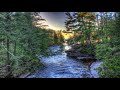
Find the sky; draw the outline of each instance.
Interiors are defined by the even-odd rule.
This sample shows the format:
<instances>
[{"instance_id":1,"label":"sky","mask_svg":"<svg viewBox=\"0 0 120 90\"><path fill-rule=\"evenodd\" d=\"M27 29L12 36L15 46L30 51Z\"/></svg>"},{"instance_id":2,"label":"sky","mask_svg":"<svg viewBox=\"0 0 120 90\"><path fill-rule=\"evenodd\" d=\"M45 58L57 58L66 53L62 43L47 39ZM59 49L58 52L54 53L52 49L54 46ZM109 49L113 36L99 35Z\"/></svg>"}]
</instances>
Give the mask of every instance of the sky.
<instances>
[{"instance_id":1,"label":"sky","mask_svg":"<svg viewBox=\"0 0 120 90\"><path fill-rule=\"evenodd\" d=\"M40 14L44 20L45 19L47 20L43 23L46 25L50 25L49 26L50 29L59 30L65 30L66 29L65 26L64 21L65 23L65 19L66 15L65 17L65 12L40 12Z\"/></svg>"},{"instance_id":2,"label":"sky","mask_svg":"<svg viewBox=\"0 0 120 90\"><path fill-rule=\"evenodd\" d=\"M64 22L65 22L65 16L66 18L65 12L40 12L40 14L44 20L45 18L46 20L44 23L44 24L50 26L48 28L55 30L66 30ZM72 14L73 14L73 12L69 12Z\"/></svg>"}]
</instances>

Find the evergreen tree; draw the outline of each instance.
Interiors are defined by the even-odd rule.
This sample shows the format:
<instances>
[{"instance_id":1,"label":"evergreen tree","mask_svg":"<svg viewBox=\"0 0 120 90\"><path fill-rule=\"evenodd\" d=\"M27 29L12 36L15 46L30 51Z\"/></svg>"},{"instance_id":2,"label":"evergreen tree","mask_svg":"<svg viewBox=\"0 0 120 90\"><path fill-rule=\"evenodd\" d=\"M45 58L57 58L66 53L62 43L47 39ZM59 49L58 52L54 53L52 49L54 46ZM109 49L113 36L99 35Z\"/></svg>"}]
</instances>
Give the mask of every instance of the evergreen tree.
<instances>
[{"instance_id":1,"label":"evergreen tree","mask_svg":"<svg viewBox=\"0 0 120 90\"><path fill-rule=\"evenodd\" d=\"M42 29L42 27L39 27L39 28L34 25L34 20L37 21L43 20L44 19L40 19L33 17L33 13L29 12L1 12L0 15L0 51L2 51L0 55L2 61L0 62L0 66L4 64L6 68L7 65L6 73L2 76L7 77L15 76L13 77L15 77L20 75L24 73L31 72L42 66L42 65L39 61L38 57L36 55L44 54L45 55L47 54L48 44L51 39L51 36L49 36L50 31L46 30L47 29ZM0 73L2 73L1 70ZM3 66L2 68L4 68ZM3 69L2 70L3 72Z\"/></svg>"}]
</instances>

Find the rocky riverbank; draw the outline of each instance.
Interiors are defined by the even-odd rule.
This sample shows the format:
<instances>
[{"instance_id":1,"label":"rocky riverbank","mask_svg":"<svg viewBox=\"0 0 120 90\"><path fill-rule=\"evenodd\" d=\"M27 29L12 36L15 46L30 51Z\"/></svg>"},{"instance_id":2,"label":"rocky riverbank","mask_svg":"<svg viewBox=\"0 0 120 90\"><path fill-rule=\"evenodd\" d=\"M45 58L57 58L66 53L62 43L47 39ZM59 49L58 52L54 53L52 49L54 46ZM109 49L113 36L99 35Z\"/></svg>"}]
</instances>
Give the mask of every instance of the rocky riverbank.
<instances>
[{"instance_id":1,"label":"rocky riverbank","mask_svg":"<svg viewBox=\"0 0 120 90\"><path fill-rule=\"evenodd\" d=\"M64 48L62 52L61 53L57 52L60 50L61 52L60 47L61 46L55 46L49 48L55 53L57 54L54 54L48 57L40 57L41 62L47 67L45 68L41 70L41 69L34 73L28 76L27 78L98 78L99 76L97 70L94 70L101 65L100 64L100 63L96 61L94 64L92 61L92 64L90 68L88 70L88 65L86 65L87 63L78 62L80 61L75 59L75 58L68 57L66 52L64 51L67 51L71 49L71 46L70 46L66 44L65 44L63 48Z\"/></svg>"},{"instance_id":2,"label":"rocky riverbank","mask_svg":"<svg viewBox=\"0 0 120 90\"><path fill-rule=\"evenodd\" d=\"M93 61L93 62L97 60L95 57L95 55L81 52L81 50L85 48L86 47L78 47L81 45L76 45L78 44L71 46L71 49L64 51L66 52L68 57L76 58L74 59L80 60L84 62L89 62Z\"/></svg>"}]
</instances>

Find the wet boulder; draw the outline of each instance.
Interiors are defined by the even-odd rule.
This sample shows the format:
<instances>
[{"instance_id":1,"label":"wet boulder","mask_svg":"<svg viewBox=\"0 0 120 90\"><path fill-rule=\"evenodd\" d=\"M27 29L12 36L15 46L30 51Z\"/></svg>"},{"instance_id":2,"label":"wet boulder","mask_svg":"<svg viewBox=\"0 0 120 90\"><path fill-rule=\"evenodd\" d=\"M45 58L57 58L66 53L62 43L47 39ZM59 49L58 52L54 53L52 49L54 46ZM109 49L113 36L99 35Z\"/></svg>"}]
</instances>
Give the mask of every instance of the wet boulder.
<instances>
[{"instance_id":1,"label":"wet boulder","mask_svg":"<svg viewBox=\"0 0 120 90\"><path fill-rule=\"evenodd\" d=\"M102 67L103 62L99 61L95 61L97 62L93 62L90 67L90 71L94 78L99 78L98 69L99 68L103 69L103 65Z\"/></svg>"}]
</instances>

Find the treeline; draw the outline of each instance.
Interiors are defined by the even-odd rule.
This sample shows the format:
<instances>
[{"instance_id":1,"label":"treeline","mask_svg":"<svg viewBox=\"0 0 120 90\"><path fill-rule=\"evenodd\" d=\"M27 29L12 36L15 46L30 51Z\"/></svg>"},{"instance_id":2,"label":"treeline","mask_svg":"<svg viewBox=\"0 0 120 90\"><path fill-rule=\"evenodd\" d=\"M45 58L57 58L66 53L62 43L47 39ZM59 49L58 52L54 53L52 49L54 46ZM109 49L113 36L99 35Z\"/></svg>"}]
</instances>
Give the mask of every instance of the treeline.
<instances>
[{"instance_id":1,"label":"treeline","mask_svg":"<svg viewBox=\"0 0 120 90\"><path fill-rule=\"evenodd\" d=\"M41 17L39 12L1 12L0 15L0 77L17 77L21 75L22 74L32 72L39 68L43 66L40 62L37 56L40 55L48 55L49 52L48 48L52 41L53 42L52 44L58 43L54 41L56 39L55 35L53 36L52 37L53 33L56 34L56 33L50 30L45 29L45 27L48 25L43 25L41 22L46 20ZM58 38L57 41L59 38L58 36Z\"/></svg>"},{"instance_id":2,"label":"treeline","mask_svg":"<svg viewBox=\"0 0 120 90\"><path fill-rule=\"evenodd\" d=\"M120 77L120 61L119 63L120 57L119 58L120 52L120 46L119 48L120 40L120 29L120 13L118 12L74 12L73 14L69 12L66 12L66 16L67 16L65 23L67 30L70 31L74 32L74 34L78 34L72 41L75 43L79 42L80 44L80 50L84 52L85 53L94 54L98 59L103 61L103 68L99 68L100 77L111 78L116 77ZM82 48L84 49L81 49Z\"/></svg>"},{"instance_id":3,"label":"treeline","mask_svg":"<svg viewBox=\"0 0 120 90\"><path fill-rule=\"evenodd\" d=\"M53 42L49 45L59 45L63 43L64 42L64 38L62 34L62 31L61 30L55 31L56 30L51 30L52 34L51 38L52 36L53 38Z\"/></svg>"}]
</instances>

